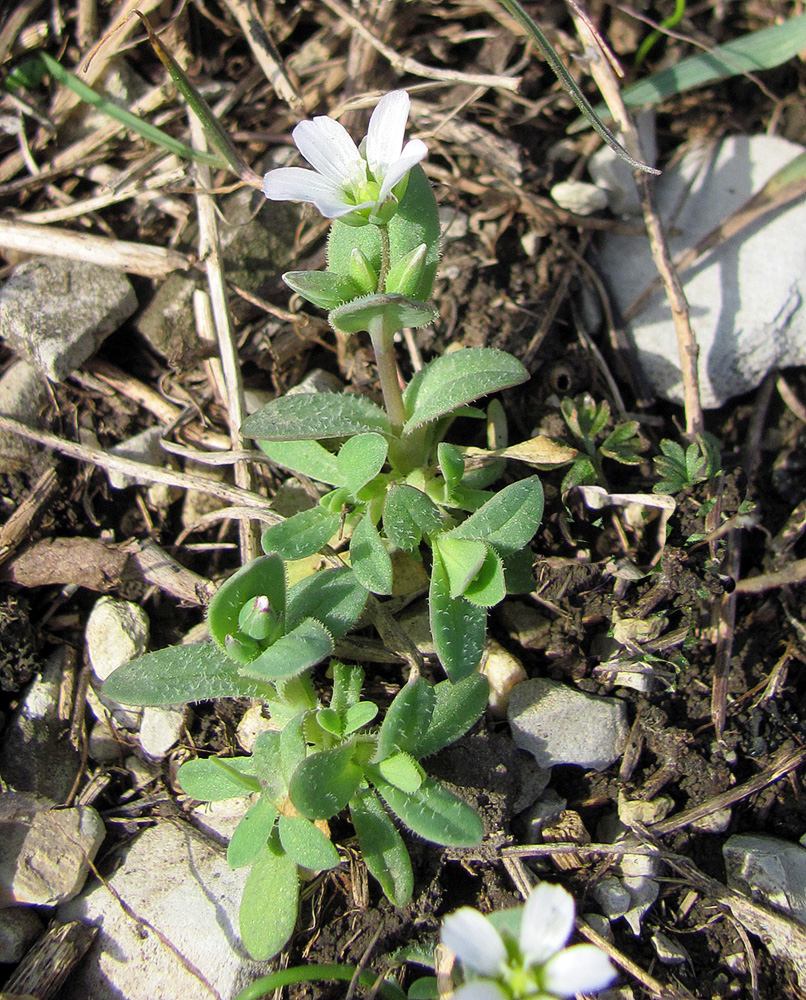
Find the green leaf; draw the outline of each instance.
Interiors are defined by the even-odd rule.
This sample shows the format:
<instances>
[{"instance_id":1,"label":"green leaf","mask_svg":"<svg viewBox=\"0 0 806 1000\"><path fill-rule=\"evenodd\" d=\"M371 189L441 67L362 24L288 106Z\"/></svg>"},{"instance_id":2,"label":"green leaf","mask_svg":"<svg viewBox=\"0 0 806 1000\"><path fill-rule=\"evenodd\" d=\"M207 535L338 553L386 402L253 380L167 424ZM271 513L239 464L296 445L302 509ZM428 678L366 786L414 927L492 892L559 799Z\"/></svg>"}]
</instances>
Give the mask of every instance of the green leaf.
<instances>
[{"instance_id":1,"label":"green leaf","mask_svg":"<svg viewBox=\"0 0 806 1000\"><path fill-rule=\"evenodd\" d=\"M421 284L428 254L428 248L425 243L421 244L409 253L399 258L392 266L387 274L384 291L388 293L396 293L409 297L416 296L417 291Z\"/></svg>"},{"instance_id":2,"label":"green leaf","mask_svg":"<svg viewBox=\"0 0 806 1000\"><path fill-rule=\"evenodd\" d=\"M520 594L531 593L535 588L535 579L533 567L535 557L530 548L527 547L517 552L511 553L503 557L504 573L507 594Z\"/></svg>"},{"instance_id":3,"label":"green leaf","mask_svg":"<svg viewBox=\"0 0 806 1000\"><path fill-rule=\"evenodd\" d=\"M296 923L298 904L298 881L297 866L293 859L286 855L273 836L270 843L258 856L253 865L245 885L240 907L239 920L240 935L243 943L252 958L259 961L271 959L282 949L292 935Z\"/></svg>"},{"instance_id":4,"label":"green leaf","mask_svg":"<svg viewBox=\"0 0 806 1000\"><path fill-rule=\"evenodd\" d=\"M486 636L486 611L462 597L451 599L447 573L438 551L435 547L429 593L429 610L431 631L438 657L450 680L455 682L470 675L477 669L483 652Z\"/></svg>"},{"instance_id":5,"label":"green leaf","mask_svg":"<svg viewBox=\"0 0 806 1000\"><path fill-rule=\"evenodd\" d=\"M435 703L435 694L433 686L421 676L409 681L400 690L388 708L379 732L377 747L373 760L379 762L399 751L411 752L418 743L422 735L429 727Z\"/></svg>"},{"instance_id":6,"label":"green leaf","mask_svg":"<svg viewBox=\"0 0 806 1000\"><path fill-rule=\"evenodd\" d=\"M564 496L571 489L576 486L593 485L597 484L597 476L596 471L590 459L586 457L581 457L575 460L563 479L561 486L561 492Z\"/></svg>"},{"instance_id":7,"label":"green leaf","mask_svg":"<svg viewBox=\"0 0 806 1000\"><path fill-rule=\"evenodd\" d=\"M286 790L297 768L307 755L307 745L303 733L305 713L300 713L286 723L279 735L279 756L280 770Z\"/></svg>"},{"instance_id":8,"label":"green leaf","mask_svg":"<svg viewBox=\"0 0 806 1000\"><path fill-rule=\"evenodd\" d=\"M280 742L281 734L276 730L268 730L258 734L253 748L252 757L254 763L255 773L265 793L272 802L279 803L287 794L287 784L284 780L281 770Z\"/></svg>"},{"instance_id":9,"label":"green leaf","mask_svg":"<svg viewBox=\"0 0 806 1000\"><path fill-rule=\"evenodd\" d=\"M396 547L409 552L416 551L424 535L430 535L440 530L444 521L439 509L425 493L415 487L403 484L396 484L390 489L385 497L383 509L383 526L385 535Z\"/></svg>"},{"instance_id":10,"label":"green leaf","mask_svg":"<svg viewBox=\"0 0 806 1000\"><path fill-rule=\"evenodd\" d=\"M343 723L340 714L331 708L322 708L316 712L316 721L320 728L334 736L340 739L343 734Z\"/></svg>"},{"instance_id":11,"label":"green leaf","mask_svg":"<svg viewBox=\"0 0 806 1000\"><path fill-rule=\"evenodd\" d=\"M373 431L387 435L391 433L388 417L382 409L365 397L347 393L297 393L277 398L246 419L242 426L242 433L259 441L295 441L342 437Z\"/></svg>"},{"instance_id":12,"label":"green leaf","mask_svg":"<svg viewBox=\"0 0 806 1000\"><path fill-rule=\"evenodd\" d=\"M227 849L227 861L231 868L236 869L249 865L254 861L262 849L266 847L277 817L277 810L267 795L263 794L248 810L234 831Z\"/></svg>"},{"instance_id":13,"label":"green leaf","mask_svg":"<svg viewBox=\"0 0 806 1000\"><path fill-rule=\"evenodd\" d=\"M411 793L419 789L425 777L425 772L410 754L401 752L382 759L378 764L373 766L373 770L385 780L401 791Z\"/></svg>"},{"instance_id":14,"label":"green leaf","mask_svg":"<svg viewBox=\"0 0 806 1000\"><path fill-rule=\"evenodd\" d=\"M373 320L381 317L395 329L406 327L418 327L431 323L435 314L434 308L424 302L413 301L400 294L386 293L368 295L353 300L330 311L328 315L328 321L334 329L344 334L352 334L368 331Z\"/></svg>"},{"instance_id":15,"label":"green leaf","mask_svg":"<svg viewBox=\"0 0 806 1000\"><path fill-rule=\"evenodd\" d=\"M506 595L506 589L503 562L497 551L486 545L486 555L480 570L463 591L464 597L471 602L485 608L493 607L501 602Z\"/></svg>"},{"instance_id":16,"label":"green leaf","mask_svg":"<svg viewBox=\"0 0 806 1000\"><path fill-rule=\"evenodd\" d=\"M489 687L487 679L477 672L456 682L444 681L435 686L435 703L429 726L423 730L415 745L410 747L410 752L419 759L435 753L459 739L479 720L487 705Z\"/></svg>"},{"instance_id":17,"label":"green leaf","mask_svg":"<svg viewBox=\"0 0 806 1000\"><path fill-rule=\"evenodd\" d=\"M336 275L331 272L315 271L295 271L283 273L282 279L291 289L316 306L329 310L363 294L353 278Z\"/></svg>"},{"instance_id":18,"label":"green leaf","mask_svg":"<svg viewBox=\"0 0 806 1000\"><path fill-rule=\"evenodd\" d=\"M339 515L320 506L302 511L267 529L262 535L261 544L265 552L276 552L285 560L303 559L318 552L338 531L340 523Z\"/></svg>"},{"instance_id":19,"label":"green leaf","mask_svg":"<svg viewBox=\"0 0 806 1000\"><path fill-rule=\"evenodd\" d=\"M276 553L254 559L227 579L212 598L207 611L207 621L212 638L226 651L226 636L238 633L240 614L247 601L259 596L268 596L271 609L278 616L284 616L286 606L285 595L286 584L284 563Z\"/></svg>"},{"instance_id":20,"label":"green leaf","mask_svg":"<svg viewBox=\"0 0 806 1000\"><path fill-rule=\"evenodd\" d=\"M162 148L181 157L221 168L224 164L219 156L195 150L99 94L84 82L64 68L44 51L39 51L38 55L54 79L77 95L80 99L89 105L97 108L109 117Z\"/></svg>"},{"instance_id":21,"label":"green leaf","mask_svg":"<svg viewBox=\"0 0 806 1000\"><path fill-rule=\"evenodd\" d=\"M352 569L361 585L374 594L388 595L392 593L393 571L391 559L372 520L371 513L367 510L353 532L350 545L350 560Z\"/></svg>"},{"instance_id":22,"label":"green leaf","mask_svg":"<svg viewBox=\"0 0 806 1000\"><path fill-rule=\"evenodd\" d=\"M544 498L542 486L538 477L533 476L507 486L496 494L461 524L443 537L481 540L492 546L502 555L520 550L530 542L538 528L543 514Z\"/></svg>"},{"instance_id":23,"label":"green leaf","mask_svg":"<svg viewBox=\"0 0 806 1000\"><path fill-rule=\"evenodd\" d=\"M387 457L388 443L384 437L376 433L357 434L345 442L338 454L337 465L344 484L353 496L357 497L358 493L381 472Z\"/></svg>"},{"instance_id":24,"label":"green leaf","mask_svg":"<svg viewBox=\"0 0 806 1000\"><path fill-rule=\"evenodd\" d=\"M258 441L259 446L272 462L286 470L332 486L343 486L336 462L336 456L314 440L302 440L300 441Z\"/></svg>"},{"instance_id":25,"label":"green leaf","mask_svg":"<svg viewBox=\"0 0 806 1000\"><path fill-rule=\"evenodd\" d=\"M452 495L463 479L465 468L465 460L460 450L455 446L442 441L437 447L438 463L446 485L448 498Z\"/></svg>"},{"instance_id":26,"label":"green leaf","mask_svg":"<svg viewBox=\"0 0 806 1000\"><path fill-rule=\"evenodd\" d=\"M320 662L332 653L334 648L332 636L320 622L308 617L292 630L280 638L254 660L240 668L241 675L254 679L270 681L295 676Z\"/></svg>"},{"instance_id":27,"label":"green leaf","mask_svg":"<svg viewBox=\"0 0 806 1000\"><path fill-rule=\"evenodd\" d=\"M331 699L331 707L342 715L359 703L365 674L362 667L352 664L347 664L337 661L332 661L333 685Z\"/></svg>"},{"instance_id":28,"label":"green leaf","mask_svg":"<svg viewBox=\"0 0 806 1000\"><path fill-rule=\"evenodd\" d=\"M788 18L783 23L746 34L734 40L678 62L674 65L624 89L620 95L627 107L640 107L657 104L671 97L715 81L746 73L754 73L778 66L794 57L806 47L806 15ZM594 109L601 115L609 114L604 104ZM574 123L570 131L578 131L585 123Z\"/></svg>"},{"instance_id":29,"label":"green leaf","mask_svg":"<svg viewBox=\"0 0 806 1000\"><path fill-rule=\"evenodd\" d=\"M414 375L404 395L404 405L409 418L404 427L404 435L482 396L526 381L529 376L523 365L510 354L491 348L470 348L453 352L437 358Z\"/></svg>"},{"instance_id":30,"label":"green leaf","mask_svg":"<svg viewBox=\"0 0 806 1000\"><path fill-rule=\"evenodd\" d=\"M468 805L432 778L427 778L415 792L403 792L382 779L375 782L377 789L389 807L408 828L430 842L453 847L471 847L479 845L483 837L483 826L479 815Z\"/></svg>"},{"instance_id":31,"label":"green leaf","mask_svg":"<svg viewBox=\"0 0 806 1000\"><path fill-rule=\"evenodd\" d=\"M464 538L454 538L451 533L445 533L432 539L432 547L438 549L449 584L449 596L453 600L462 595L470 582L480 570L485 560L488 550L483 541Z\"/></svg>"},{"instance_id":32,"label":"green leaf","mask_svg":"<svg viewBox=\"0 0 806 1000\"><path fill-rule=\"evenodd\" d=\"M315 872L331 869L339 864L339 853L328 837L310 821L301 816L292 816L281 815L278 822L279 837L284 850L298 865Z\"/></svg>"},{"instance_id":33,"label":"green leaf","mask_svg":"<svg viewBox=\"0 0 806 1000\"><path fill-rule=\"evenodd\" d=\"M307 618L313 618L322 623L333 638L340 638L352 628L362 613L367 599L367 592L349 567L323 570L301 581L289 589L286 620L290 630Z\"/></svg>"},{"instance_id":34,"label":"green leaf","mask_svg":"<svg viewBox=\"0 0 806 1000\"><path fill-rule=\"evenodd\" d=\"M347 737L361 728L367 725L374 720L378 713L378 706L371 702L364 701L350 707L344 715L344 721L343 736Z\"/></svg>"},{"instance_id":35,"label":"green leaf","mask_svg":"<svg viewBox=\"0 0 806 1000\"><path fill-rule=\"evenodd\" d=\"M181 765L177 773L177 779L180 786L186 794L200 801L220 801L232 798L248 796L261 789L259 782L255 777L255 766L251 755L224 759L213 757L188 761Z\"/></svg>"},{"instance_id":36,"label":"green leaf","mask_svg":"<svg viewBox=\"0 0 806 1000\"><path fill-rule=\"evenodd\" d=\"M356 760L357 746L353 740L336 748L312 754L301 763L292 777L289 787L291 801L302 814L312 819L328 819L345 807L363 779L365 766Z\"/></svg>"},{"instance_id":37,"label":"green leaf","mask_svg":"<svg viewBox=\"0 0 806 1000\"><path fill-rule=\"evenodd\" d=\"M103 691L106 696L121 704L143 706L173 705L226 697L260 697L266 694L265 685L245 679L238 674L236 665L214 643L204 642L166 648L143 656L122 665L111 674L103 684Z\"/></svg>"},{"instance_id":38,"label":"green leaf","mask_svg":"<svg viewBox=\"0 0 806 1000\"><path fill-rule=\"evenodd\" d=\"M412 982L407 994L407 1000L440 1000L439 987L437 978L433 976L424 976Z\"/></svg>"},{"instance_id":39,"label":"green leaf","mask_svg":"<svg viewBox=\"0 0 806 1000\"><path fill-rule=\"evenodd\" d=\"M409 854L400 835L373 791L365 788L353 797L349 802L351 818L358 837L362 855L370 873L376 878L388 899L398 907L405 906L410 900L413 889L413 878Z\"/></svg>"}]
</instances>

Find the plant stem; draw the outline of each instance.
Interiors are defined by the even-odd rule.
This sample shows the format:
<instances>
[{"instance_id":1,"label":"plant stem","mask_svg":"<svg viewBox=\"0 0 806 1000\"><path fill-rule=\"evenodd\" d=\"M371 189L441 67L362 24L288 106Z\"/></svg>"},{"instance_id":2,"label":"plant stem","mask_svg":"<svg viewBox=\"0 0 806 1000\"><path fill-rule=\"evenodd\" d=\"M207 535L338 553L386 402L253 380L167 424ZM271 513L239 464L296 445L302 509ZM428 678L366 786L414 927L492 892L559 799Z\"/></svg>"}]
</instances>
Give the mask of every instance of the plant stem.
<instances>
[{"instance_id":1,"label":"plant stem","mask_svg":"<svg viewBox=\"0 0 806 1000\"><path fill-rule=\"evenodd\" d=\"M386 408L393 432L399 435L405 422L405 414L394 350L393 338L395 331L394 327L383 315L370 320L369 332L375 354L379 378Z\"/></svg>"}]
</instances>

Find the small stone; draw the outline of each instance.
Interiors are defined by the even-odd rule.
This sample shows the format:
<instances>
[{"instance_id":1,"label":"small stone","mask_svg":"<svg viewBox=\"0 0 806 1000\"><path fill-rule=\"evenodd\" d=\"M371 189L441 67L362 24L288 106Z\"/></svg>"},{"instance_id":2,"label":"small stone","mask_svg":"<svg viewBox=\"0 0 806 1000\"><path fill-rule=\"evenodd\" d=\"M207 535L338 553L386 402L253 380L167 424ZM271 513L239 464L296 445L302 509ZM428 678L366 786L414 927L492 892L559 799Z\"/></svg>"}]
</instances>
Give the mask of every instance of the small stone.
<instances>
[{"instance_id":1,"label":"small stone","mask_svg":"<svg viewBox=\"0 0 806 1000\"><path fill-rule=\"evenodd\" d=\"M104 596L95 603L87 624L85 635L88 658L94 674L99 681L103 681L120 666L145 653L148 644L149 628L148 618L144 610L134 603Z\"/></svg>"},{"instance_id":2,"label":"small stone","mask_svg":"<svg viewBox=\"0 0 806 1000\"><path fill-rule=\"evenodd\" d=\"M91 759L100 764L109 764L118 763L125 748L125 744L117 737L106 720L97 720L91 729L88 740L88 753Z\"/></svg>"},{"instance_id":3,"label":"small stone","mask_svg":"<svg viewBox=\"0 0 806 1000\"><path fill-rule=\"evenodd\" d=\"M628 800L623 792L619 792L618 801L618 817L628 827L633 827L636 823L642 826L649 826L664 819L674 807L674 801L667 795L658 795L652 801Z\"/></svg>"},{"instance_id":4,"label":"small stone","mask_svg":"<svg viewBox=\"0 0 806 1000\"><path fill-rule=\"evenodd\" d=\"M155 467L163 465L166 456L160 444L163 430L160 426L152 426L142 432L115 445L110 451L112 455L140 462ZM107 472L110 485L113 489L124 489L137 484L148 485L150 481L131 476L110 468Z\"/></svg>"},{"instance_id":5,"label":"small stone","mask_svg":"<svg viewBox=\"0 0 806 1000\"><path fill-rule=\"evenodd\" d=\"M230 870L223 852L194 831L164 821L142 832L120 855L120 864L108 878L109 887L97 884L57 912L59 921L82 919L104 927L88 957L72 972L60 995L63 1000L147 1000L208 995L192 971L197 969L223 1000L229 1000L271 966L248 959L238 936L238 910L249 868ZM122 908L117 895L141 921L134 920ZM151 928L160 932L161 941Z\"/></svg>"},{"instance_id":6,"label":"small stone","mask_svg":"<svg viewBox=\"0 0 806 1000\"><path fill-rule=\"evenodd\" d=\"M634 169L609 146L603 145L589 160L589 174L599 188L604 189L607 195L609 208L614 214L640 216L642 212L641 200L635 180ZM642 151L647 164L655 166L657 158L654 109L637 113L635 120Z\"/></svg>"},{"instance_id":7,"label":"small stone","mask_svg":"<svg viewBox=\"0 0 806 1000\"><path fill-rule=\"evenodd\" d=\"M610 766L624 750L629 733L626 704L615 699L589 695L547 678L533 678L517 686L511 694L508 716L513 738L517 746L532 753L541 768L560 764L574 764L600 771Z\"/></svg>"},{"instance_id":8,"label":"small stone","mask_svg":"<svg viewBox=\"0 0 806 1000\"><path fill-rule=\"evenodd\" d=\"M737 975L744 975L748 972L746 956L745 953L740 951L725 956L724 961L730 971Z\"/></svg>"},{"instance_id":9,"label":"small stone","mask_svg":"<svg viewBox=\"0 0 806 1000\"><path fill-rule=\"evenodd\" d=\"M0 839L0 906L12 903L39 906L53 906L73 898L83 887L89 868L105 836L104 825L96 811L87 805L64 809L41 809L29 817L19 816L3 825L3 835Z\"/></svg>"},{"instance_id":10,"label":"small stone","mask_svg":"<svg viewBox=\"0 0 806 1000\"><path fill-rule=\"evenodd\" d=\"M620 879L613 877L608 877L594 884L591 895L601 908L604 915L609 919L615 919L627 913L633 903L629 892L623 885Z\"/></svg>"},{"instance_id":11,"label":"small stone","mask_svg":"<svg viewBox=\"0 0 806 1000\"><path fill-rule=\"evenodd\" d=\"M772 836L758 834L742 834L730 836L723 846L723 854L729 887L741 890L787 911L802 922L806 924L806 849L798 844Z\"/></svg>"},{"instance_id":12,"label":"small stone","mask_svg":"<svg viewBox=\"0 0 806 1000\"><path fill-rule=\"evenodd\" d=\"M559 796L557 792L552 789L546 789L541 798L529 809L524 818L526 826L525 842L531 844L538 844L543 842L543 831L546 826L556 823L563 812L567 807L567 800Z\"/></svg>"},{"instance_id":13,"label":"small stone","mask_svg":"<svg viewBox=\"0 0 806 1000\"><path fill-rule=\"evenodd\" d=\"M685 949L670 937L661 931L655 931L652 935L651 940L659 960L663 965L681 965L691 960Z\"/></svg>"},{"instance_id":14,"label":"small stone","mask_svg":"<svg viewBox=\"0 0 806 1000\"><path fill-rule=\"evenodd\" d=\"M46 381L34 366L25 361L18 361L10 365L0 380L0 414L11 418L34 428L40 428L43 423L42 415L47 405L49 397ZM32 456L42 450L38 444L13 433L0 430L0 472L4 473L21 469L30 463Z\"/></svg>"},{"instance_id":15,"label":"small stone","mask_svg":"<svg viewBox=\"0 0 806 1000\"><path fill-rule=\"evenodd\" d=\"M105 722L110 718L116 727L135 733L139 728L143 710L142 708L131 706L123 706L102 694L98 694L90 684L87 690L87 703L98 722Z\"/></svg>"},{"instance_id":16,"label":"small stone","mask_svg":"<svg viewBox=\"0 0 806 1000\"><path fill-rule=\"evenodd\" d=\"M187 723L189 710L185 708L147 707L144 708L138 736L142 750L149 757L153 759L162 759L173 746L178 742Z\"/></svg>"},{"instance_id":17,"label":"small stone","mask_svg":"<svg viewBox=\"0 0 806 1000\"><path fill-rule=\"evenodd\" d=\"M249 707L241 719L236 730L236 739L243 750L251 754L258 736L262 733L277 728L273 720L265 716L261 705L257 704Z\"/></svg>"},{"instance_id":18,"label":"small stone","mask_svg":"<svg viewBox=\"0 0 806 1000\"><path fill-rule=\"evenodd\" d=\"M610 922L606 917L596 913L586 913L584 919L593 931L609 943L614 943L615 939Z\"/></svg>"},{"instance_id":19,"label":"small stone","mask_svg":"<svg viewBox=\"0 0 806 1000\"><path fill-rule=\"evenodd\" d=\"M696 266L684 270L681 276L699 349L699 382L703 407L716 409L729 399L754 389L771 369L805 363L806 352L806 202L798 198L714 247ZM663 220L681 234L668 239L672 257L694 245L746 203L776 173L803 152L803 148L776 136L734 136L689 152L665 171L657 184L658 209ZM631 324L631 332L645 376L658 396L682 404L684 395L676 329L665 293L657 289ZM620 309L625 311L658 275L645 237L610 234L601 248L600 263Z\"/></svg>"},{"instance_id":20,"label":"small stone","mask_svg":"<svg viewBox=\"0 0 806 1000\"><path fill-rule=\"evenodd\" d=\"M199 828L226 840L230 840L236 828L255 800L251 795L242 797L203 803L194 807L192 811Z\"/></svg>"},{"instance_id":21,"label":"small stone","mask_svg":"<svg viewBox=\"0 0 806 1000\"><path fill-rule=\"evenodd\" d=\"M705 833L721 834L726 832L730 825L732 817L732 811L730 807L726 807L715 811L699 819L695 820L690 824L690 828L698 832Z\"/></svg>"},{"instance_id":22,"label":"small stone","mask_svg":"<svg viewBox=\"0 0 806 1000\"><path fill-rule=\"evenodd\" d=\"M520 661L494 640L488 640L482 660L481 673L487 678L489 685L488 709L493 717L501 719L506 717L511 692L515 686L527 679L527 674Z\"/></svg>"},{"instance_id":23,"label":"small stone","mask_svg":"<svg viewBox=\"0 0 806 1000\"><path fill-rule=\"evenodd\" d=\"M35 911L28 907L13 907L0 910L0 963L7 964L18 963L44 930L44 924Z\"/></svg>"},{"instance_id":24,"label":"small stone","mask_svg":"<svg viewBox=\"0 0 806 1000\"><path fill-rule=\"evenodd\" d=\"M642 918L651 907L657 899L660 889L659 883L652 879L639 876L640 877L625 877L622 882L629 892L631 899L631 908L623 916L636 937L640 936Z\"/></svg>"},{"instance_id":25,"label":"small stone","mask_svg":"<svg viewBox=\"0 0 806 1000\"><path fill-rule=\"evenodd\" d=\"M0 336L15 352L35 366L43 375L54 381L62 381L92 355L108 335L120 327L137 308L137 299L131 284L123 273L93 264L53 257L32 259L18 266L0 290Z\"/></svg>"},{"instance_id":26,"label":"small stone","mask_svg":"<svg viewBox=\"0 0 806 1000\"><path fill-rule=\"evenodd\" d=\"M580 181L569 180L555 184L550 191L551 198L562 208L579 215L589 215L602 210L608 207L608 196L607 192L593 184Z\"/></svg>"}]
</instances>

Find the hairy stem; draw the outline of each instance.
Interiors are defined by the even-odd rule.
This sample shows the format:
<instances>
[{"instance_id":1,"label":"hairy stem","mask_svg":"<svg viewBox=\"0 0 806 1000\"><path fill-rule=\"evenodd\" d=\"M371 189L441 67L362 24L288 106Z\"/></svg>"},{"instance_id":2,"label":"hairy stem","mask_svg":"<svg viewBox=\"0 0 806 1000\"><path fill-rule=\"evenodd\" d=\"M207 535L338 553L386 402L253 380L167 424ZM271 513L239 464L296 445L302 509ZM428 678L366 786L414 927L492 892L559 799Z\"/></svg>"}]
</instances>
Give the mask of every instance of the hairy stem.
<instances>
[{"instance_id":1,"label":"hairy stem","mask_svg":"<svg viewBox=\"0 0 806 1000\"><path fill-rule=\"evenodd\" d=\"M370 320L369 332L375 354L381 388L387 413L394 433L399 435L406 420L397 367L395 359L393 340L395 329L383 315Z\"/></svg>"}]
</instances>

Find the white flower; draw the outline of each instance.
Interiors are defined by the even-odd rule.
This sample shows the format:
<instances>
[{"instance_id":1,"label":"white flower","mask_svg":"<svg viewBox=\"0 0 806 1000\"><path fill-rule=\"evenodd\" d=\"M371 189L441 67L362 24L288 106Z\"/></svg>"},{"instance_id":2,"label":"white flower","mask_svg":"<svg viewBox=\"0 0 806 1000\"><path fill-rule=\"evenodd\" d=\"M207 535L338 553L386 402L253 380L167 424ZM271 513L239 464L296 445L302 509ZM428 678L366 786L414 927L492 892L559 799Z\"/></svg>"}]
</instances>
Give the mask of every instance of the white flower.
<instances>
[{"instance_id":1,"label":"white flower","mask_svg":"<svg viewBox=\"0 0 806 1000\"><path fill-rule=\"evenodd\" d=\"M327 218L340 219L356 226L368 223L385 224L394 213L404 193L409 171L427 155L427 148L421 140L413 139L402 145L411 101L406 91L400 90L385 95L376 107L369 122L368 134L360 150L342 124L328 117L320 116L297 125L291 133L297 148L314 170L292 167L269 171L263 179L263 192L268 199L310 202Z\"/></svg>"},{"instance_id":2,"label":"white flower","mask_svg":"<svg viewBox=\"0 0 806 1000\"><path fill-rule=\"evenodd\" d=\"M465 968L481 978L472 979L456 990L453 1000L506 1000L510 998L534 998L540 1000L571 997L576 993L597 991L609 985L615 977L615 972L606 955L593 945L564 946L574 930L574 900L562 887L541 883L532 892L522 910L517 942L510 941L508 945L490 921L472 908L464 907L447 917L442 923L441 940L455 955Z\"/></svg>"}]
</instances>

